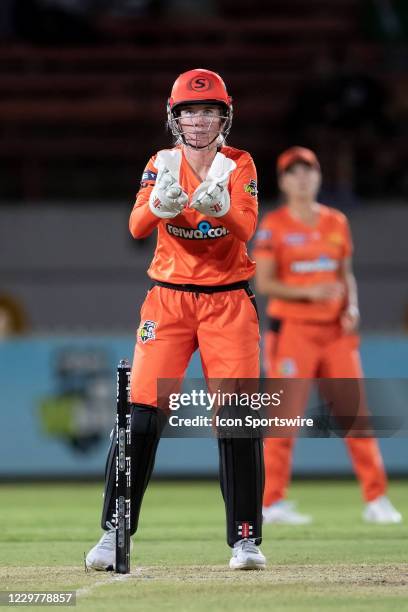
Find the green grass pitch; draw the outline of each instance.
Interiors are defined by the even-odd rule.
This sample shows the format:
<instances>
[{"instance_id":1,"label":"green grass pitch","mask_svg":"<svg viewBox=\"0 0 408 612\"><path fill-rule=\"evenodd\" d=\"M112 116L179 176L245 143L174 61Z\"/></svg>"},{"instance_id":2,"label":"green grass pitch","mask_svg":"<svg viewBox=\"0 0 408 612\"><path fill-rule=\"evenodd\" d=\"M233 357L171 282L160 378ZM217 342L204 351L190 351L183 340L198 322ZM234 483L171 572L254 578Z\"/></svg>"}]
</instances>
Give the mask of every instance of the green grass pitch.
<instances>
[{"instance_id":1,"label":"green grass pitch","mask_svg":"<svg viewBox=\"0 0 408 612\"><path fill-rule=\"evenodd\" d=\"M318 482L294 482L290 497L299 501L301 511L312 514L315 520L311 526L265 526L262 549L268 560L268 568L262 572L233 572L228 569L229 550L225 542L224 508L218 485L214 482L153 482L146 493L138 533L134 539L131 574L125 578L106 573L84 572L83 555L100 536L99 522L102 496L102 484L56 484L0 485L0 590L77 590L77 609L93 611L156 611L169 610L201 612L214 610L326 611L330 610L369 611L408 610L408 487L406 482L392 482L389 493L392 501L404 515L406 524L385 526L365 525L361 518L362 505L357 484L353 482L322 481Z\"/></svg>"}]
</instances>

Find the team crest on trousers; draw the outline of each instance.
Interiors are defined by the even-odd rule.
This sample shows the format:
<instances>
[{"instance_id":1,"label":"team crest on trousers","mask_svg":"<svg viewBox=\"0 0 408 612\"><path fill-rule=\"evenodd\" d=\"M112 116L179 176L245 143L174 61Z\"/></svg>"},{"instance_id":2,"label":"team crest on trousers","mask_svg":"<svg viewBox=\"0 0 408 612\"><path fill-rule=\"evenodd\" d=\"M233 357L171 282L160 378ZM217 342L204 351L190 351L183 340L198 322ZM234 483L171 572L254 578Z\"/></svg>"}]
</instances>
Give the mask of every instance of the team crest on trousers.
<instances>
[{"instance_id":1,"label":"team crest on trousers","mask_svg":"<svg viewBox=\"0 0 408 612\"><path fill-rule=\"evenodd\" d=\"M138 330L138 337L143 344L151 340L155 340L156 336L155 331L157 325L155 321L150 320L146 320L141 323Z\"/></svg>"}]
</instances>

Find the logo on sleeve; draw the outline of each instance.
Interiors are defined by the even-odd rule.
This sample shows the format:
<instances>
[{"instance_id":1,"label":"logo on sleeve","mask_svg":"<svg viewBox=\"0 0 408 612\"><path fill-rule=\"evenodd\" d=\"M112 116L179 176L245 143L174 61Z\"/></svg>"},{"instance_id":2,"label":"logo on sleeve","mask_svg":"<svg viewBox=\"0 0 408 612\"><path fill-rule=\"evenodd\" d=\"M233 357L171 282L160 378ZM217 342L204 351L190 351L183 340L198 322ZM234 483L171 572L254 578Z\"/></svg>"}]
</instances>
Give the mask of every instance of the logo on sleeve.
<instances>
[{"instance_id":1,"label":"logo on sleeve","mask_svg":"<svg viewBox=\"0 0 408 612\"><path fill-rule=\"evenodd\" d=\"M144 170L142 177L142 181L156 181L157 177L157 173L154 172L150 170L146 170L145 172Z\"/></svg>"},{"instance_id":2,"label":"logo on sleeve","mask_svg":"<svg viewBox=\"0 0 408 612\"><path fill-rule=\"evenodd\" d=\"M157 177L157 173L154 172L150 170L145 170L142 175L141 182L141 187L143 188L152 185L156 182Z\"/></svg>"},{"instance_id":3,"label":"logo on sleeve","mask_svg":"<svg viewBox=\"0 0 408 612\"><path fill-rule=\"evenodd\" d=\"M332 244L339 246L341 246L344 242L344 240L342 234L338 232L333 232L328 235L328 241Z\"/></svg>"},{"instance_id":4,"label":"logo on sleeve","mask_svg":"<svg viewBox=\"0 0 408 612\"><path fill-rule=\"evenodd\" d=\"M155 330L157 326L156 322L149 320L141 322L138 331L138 338L143 344L151 340L155 340L156 336L155 334Z\"/></svg>"},{"instance_id":5,"label":"logo on sleeve","mask_svg":"<svg viewBox=\"0 0 408 612\"><path fill-rule=\"evenodd\" d=\"M256 197L258 194L257 186L257 182L253 179L249 181L249 183L244 185L244 191L250 195L254 197Z\"/></svg>"}]
</instances>

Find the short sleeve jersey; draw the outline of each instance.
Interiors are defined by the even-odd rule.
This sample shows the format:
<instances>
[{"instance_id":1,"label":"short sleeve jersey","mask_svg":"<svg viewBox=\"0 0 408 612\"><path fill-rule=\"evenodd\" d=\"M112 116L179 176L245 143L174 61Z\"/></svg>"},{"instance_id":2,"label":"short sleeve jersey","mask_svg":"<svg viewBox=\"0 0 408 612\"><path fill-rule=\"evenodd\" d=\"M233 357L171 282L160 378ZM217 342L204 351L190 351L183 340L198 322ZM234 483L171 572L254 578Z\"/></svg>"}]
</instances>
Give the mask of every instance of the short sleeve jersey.
<instances>
[{"instance_id":1,"label":"short sleeve jersey","mask_svg":"<svg viewBox=\"0 0 408 612\"><path fill-rule=\"evenodd\" d=\"M347 218L338 210L319 204L317 224L313 227L308 226L296 219L291 215L287 206L283 206L265 215L256 234L254 252L255 259L266 258L275 261L277 279L288 285L297 286L306 286L338 280L342 260L352 254L352 241ZM337 319L344 305L344 299L315 302L307 301L293 301L270 298L268 302L267 313L271 317L309 321L329 322Z\"/></svg>"},{"instance_id":2,"label":"short sleeve jersey","mask_svg":"<svg viewBox=\"0 0 408 612\"><path fill-rule=\"evenodd\" d=\"M152 262L148 270L148 275L153 279L177 284L222 285L249 279L255 273L255 262L249 258L245 242L240 239L223 224L223 217L218 218L205 216L194 209L186 207L176 218L161 219L157 226L157 244ZM236 165L230 176L228 186L231 202L231 209L239 223L250 223L255 231L258 207L256 183L257 179L255 166L249 153L225 145L220 152L234 161ZM133 212L147 203L157 177L154 154L145 168ZM179 183L190 198L201 181L193 170L182 151L182 157L179 174Z\"/></svg>"}]
</instances>

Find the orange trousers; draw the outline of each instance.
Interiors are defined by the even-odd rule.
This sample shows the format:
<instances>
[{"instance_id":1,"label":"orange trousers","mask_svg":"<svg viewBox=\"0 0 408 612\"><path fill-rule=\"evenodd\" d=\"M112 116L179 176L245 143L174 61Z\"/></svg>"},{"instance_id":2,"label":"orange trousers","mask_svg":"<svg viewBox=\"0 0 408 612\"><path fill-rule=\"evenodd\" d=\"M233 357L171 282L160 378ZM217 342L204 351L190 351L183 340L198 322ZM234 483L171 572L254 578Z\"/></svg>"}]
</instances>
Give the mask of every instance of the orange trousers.
<instances>
[{"instance_id":1,"label":"orange trousers","mask_svg":"<svg viewBox=\"0 0 408 612\"><path fill-rule=\"evenodd\" d=\"M360 338L356 335L344 335L339 322L331 324L319 324L282 320L278 331L267 331L264 340L264 355L265 371L268 378L300 378L304 379L323 378L346 378L361 379L363 375L358 348ZM387 480L380 451L376 439L372 437L356 438L345 436L344 440L350 456L354 470L360 483L364 500L368 502L384 494L387 487ZM265 477L264 506L268 506L286 497L287 489L291 478L292 456L294 437L285 438L266 438L264 442ZM299 398L300 405L291 407L291 413L302 415L306 407L305 396ZM361 401L360 412L366 412L364 396Z\"/></svg>"},{"instance_id":2,"label":"orange trousers","mask_svg":"<svg viewBox=\"0 0 408 612\"><path fill-rule=\"evenodd\" d=\"M157 379L173 379L182 381L191 357L195 350L199 348L205 379L251 378L258 379L260 366L258 317L252 292L243 288L211 293L206 293L191 291L182 291L160 286L154 286L148 293L141 310L141 322L138 329L131 375L131 402L157 406Z\"/></svg>"}]
</instances>

